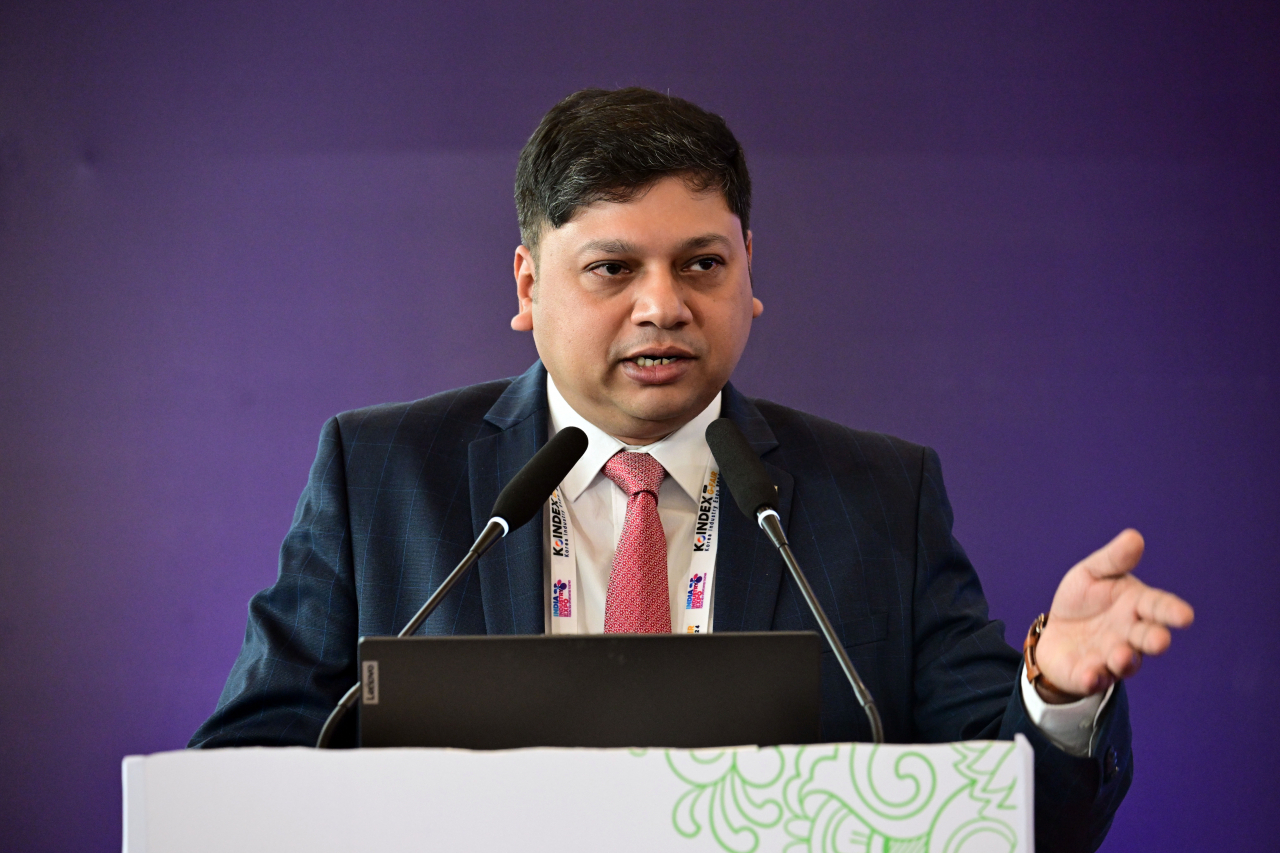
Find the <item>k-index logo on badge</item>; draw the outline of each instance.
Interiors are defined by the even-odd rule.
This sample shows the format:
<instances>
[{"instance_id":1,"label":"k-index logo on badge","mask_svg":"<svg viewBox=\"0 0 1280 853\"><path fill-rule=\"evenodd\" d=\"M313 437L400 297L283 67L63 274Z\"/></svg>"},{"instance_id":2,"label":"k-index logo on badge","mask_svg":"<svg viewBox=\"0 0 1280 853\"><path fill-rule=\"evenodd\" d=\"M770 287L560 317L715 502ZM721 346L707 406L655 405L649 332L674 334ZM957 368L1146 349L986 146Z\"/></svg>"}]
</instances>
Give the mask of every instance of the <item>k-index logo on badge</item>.
<instances>
[{"instance_id":1,"label":"k-index logo on badge","mask_svg":"<svg viewBox=\"0 0 1280 853\"><path fill-rule=\"evenodd\" d=\"M550 500L550 520L552 543L554 557L568 557L568 545L567 528L564 507L558 489L553 491Z\"/></svg>"},{"instance_id":2,"label":"k-index logo on badge","mask_svg":"<svg viewBox=\"0 0 1280 853\"><path fill-rule=\"evenodd\" d=\"M716 517L716 504L715 500L718 486L718 472L712 471L708 481L704 486L700 496L698 514L696 518L694 548L695 552L707 551L710 545Z\"/></svg>"},{"instance_id":3,"label":"k-index logo on badge","mask_svg":"<svg viewBox=\"0 0 1280 853\"><path fill-rule=\"evenodd\" d=\"M568 617L572 616L571 591L571 581L557 579L553 584L552 611L553 617Z\"/></svg>"},{"instance_id":4,"label":"k-index logo on badge","mask_svg":"<svg viewBox=\"0 0 1280 853\"><path fill-rule=\"evenodd\" d=\"M707 577L703 574L695 574L690 578L686 600L686 609L702 609L704 605L705 581Z\"/></svg>"}]
</instances>

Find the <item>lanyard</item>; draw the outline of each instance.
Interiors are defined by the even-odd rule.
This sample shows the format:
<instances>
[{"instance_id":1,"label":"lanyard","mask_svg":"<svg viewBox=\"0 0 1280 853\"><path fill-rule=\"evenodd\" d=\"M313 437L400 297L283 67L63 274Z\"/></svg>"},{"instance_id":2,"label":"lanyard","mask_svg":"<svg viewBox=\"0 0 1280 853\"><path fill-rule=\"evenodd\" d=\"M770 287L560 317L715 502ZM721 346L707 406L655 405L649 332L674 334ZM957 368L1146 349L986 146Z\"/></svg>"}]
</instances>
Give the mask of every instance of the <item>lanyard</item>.
<instances>
[{"instance_id":1,"label":"lanyard","mask_svg":"<svg viewBox=\"0 0 1280 853\"><path fill-rule=\"evenodd\" d=\"M722 484L713 458L708 461L702 481L692 540L680 546L691 549L691 559L681 588L682 604L677 622L672 628L675 633L710 633L711 594L718 543L719 504ZM572 522L566 508L562 490L559 486L548 500L551 552L549 573L552 634L586 634L581 612L577 557L573 544Z\"/></svg>"}]
</instances>

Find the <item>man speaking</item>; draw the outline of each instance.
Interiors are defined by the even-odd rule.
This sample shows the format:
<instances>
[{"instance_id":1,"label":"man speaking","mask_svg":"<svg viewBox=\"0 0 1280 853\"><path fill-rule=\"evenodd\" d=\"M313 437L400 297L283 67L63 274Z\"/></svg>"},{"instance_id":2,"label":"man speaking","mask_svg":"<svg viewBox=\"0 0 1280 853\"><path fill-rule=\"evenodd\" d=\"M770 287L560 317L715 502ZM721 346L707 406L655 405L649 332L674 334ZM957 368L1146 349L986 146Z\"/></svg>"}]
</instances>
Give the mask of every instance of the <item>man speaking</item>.
<instances>
[{"instance_id":1,"label":"man speaking","mask_svg":"<svg viewBox=\"0 0 1280 853\"><path fill-rule=\"evenodd\" d=\"M540 359L522 375L407 402L340 414L324 425L317 457L282 549L279 579L252 599L245 641L214 714L193 737L191 746L312 744L333 704L356 679L357 639L396 633L469 548L503 484L556 432L573 425L587 432L589 449L564 480L542 516L499 542L424 624L422 634L604 633L811 630L814 624L777 553L751 521L731 511L717 513L714 531L698 521L704 487L717 472L704 430L718 416L734 420L768 467L792 548L877 704L890 742L939 742L1027 735L1036 752L1037 844L1043 849L1092 849L1099 844L1132 777L1127 701L1121 681L1170 645L1170 628L1190 625L1193 610L1177 596L1148 587L1131 574L1142 554L1142 538L1129 529L1066 572L1047 613L1032 624L1025 658L1003 642L1003 624L990 620L978 578L951 532L952 517L935 452L894 438L858 431L741 393L728 382L763 306L751 289L750 178L740 145L720 118L678 98L642 89L576 92L549 111L519 156L515 194L522 239L513 261L518 309L511 328L532 333ZM871 732L832 654L823 659L822 736L827 741L867 740Z\"/></svg>"}]
</instances>

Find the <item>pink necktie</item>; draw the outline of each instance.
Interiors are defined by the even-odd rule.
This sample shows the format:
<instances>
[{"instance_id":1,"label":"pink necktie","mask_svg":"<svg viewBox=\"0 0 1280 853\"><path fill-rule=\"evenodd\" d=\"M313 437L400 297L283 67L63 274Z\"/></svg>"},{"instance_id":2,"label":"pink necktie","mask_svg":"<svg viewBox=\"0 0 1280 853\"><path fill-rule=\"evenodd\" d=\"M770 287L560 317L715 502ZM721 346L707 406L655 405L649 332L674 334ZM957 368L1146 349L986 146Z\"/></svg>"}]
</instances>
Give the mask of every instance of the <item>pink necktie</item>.
<instances>
[{"instance_id":1,"label":"pink necktie","mask_svg":"<svg viewBox=\"0 0 1280 853\"><path fill-rule=\"evenodd\" d=\"M604 633L671 633L670 603L667 573L667 545L658 510L657 493L667 471L649 454L621 451L607 461L602 472L623 490L628 498L624 527L613 561L606 599Z\"/></svg>"}]
</instances>

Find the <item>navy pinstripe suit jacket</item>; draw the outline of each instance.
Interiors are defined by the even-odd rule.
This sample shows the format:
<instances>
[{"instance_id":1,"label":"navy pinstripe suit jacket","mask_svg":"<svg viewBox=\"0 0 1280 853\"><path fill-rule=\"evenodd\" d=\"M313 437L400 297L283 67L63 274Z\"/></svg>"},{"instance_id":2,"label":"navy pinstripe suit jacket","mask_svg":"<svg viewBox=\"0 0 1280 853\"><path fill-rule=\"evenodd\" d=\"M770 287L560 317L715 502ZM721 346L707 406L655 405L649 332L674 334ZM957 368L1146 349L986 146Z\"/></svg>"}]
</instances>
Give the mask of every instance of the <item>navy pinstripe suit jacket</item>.
<instances>
[{"instance_id":1,"label":"navy pinstripe suit jacket","mask_svg":"<svg viewBox=\"0 0 1280 853\"><path fill-rule=\"evenodd\" d=\"M1107 706L1092 758L1073 758L1051 745L1027 717L1015 684L1021 657L1004 642L1002 623L991 620L976 573L951 533L952 515L935 452L888 436L855 430L765 401L747 399L728 384L723 393L723 413L741 427L780 490L780 513L798 560L882 713L890 742L930 742L1027 736L1036 750L1037 841L1041 849L1092 849L1100 842L1132 776L1127 702L1121 687ZM245 641L214 714L194 735L191 746L313 744L323 721L341 694L356 681L357 637L395 634L467 551L501 489L547 439L546 373L538 362L520 377L472 386L409 403L379 406L338 415L324 426L315 463L282 548L278 581L251 600ZM419 630L426 634L539 634L544 630L542 525L529 523L497 543ZM723 513L714 592L716 631L817 630L775 550L751 520L733 510ZM822 733L827 741L869 740L870 730L831 653L823 660Z\"/></svg>"}]
</instances>

